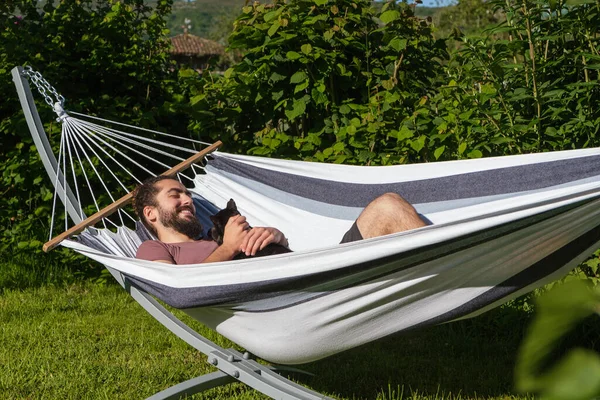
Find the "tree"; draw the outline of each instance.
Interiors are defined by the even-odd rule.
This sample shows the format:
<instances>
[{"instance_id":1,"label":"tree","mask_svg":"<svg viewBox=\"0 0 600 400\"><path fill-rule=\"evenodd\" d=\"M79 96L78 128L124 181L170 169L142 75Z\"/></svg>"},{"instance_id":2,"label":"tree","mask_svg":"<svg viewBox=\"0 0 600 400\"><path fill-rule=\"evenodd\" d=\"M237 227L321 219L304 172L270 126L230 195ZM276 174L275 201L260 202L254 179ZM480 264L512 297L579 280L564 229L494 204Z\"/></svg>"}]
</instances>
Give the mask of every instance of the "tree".
<instances>
[{"instance_id":1,"label":"tree","mask_svg":"<svg viewBox=\"0 0 600 400\"><path fill-rule=\"evenodd\" d=\"M447 57L444 42L432 39L430 24L415 17L411 7L403 3L387 2L379 13L366 0L293 0L288 2L278 1L271 5L255 3L244 8L229 39L230 49L245 49L245 58L226 72L222 80L192 83L191 91L196 131L224 139L229 149L249 149L249 153L337 162L377 164L402 161L418 150L422 139L414 129L400 127L398 123L411 114L415 104L428 95L442 69L442 61ZM398 142L414 136L413 148Z\"/></svg>"},{"instance_id":2,"label":"tree","mask_svg":"<svg viewBox=\"0 0 600 400\"><path fill-rule=\"evenodd\" d=\"M15 248L38 249L47 232L50 208L48 201L53 191L35 151L10 76L10 70L17 65L29 65L40 72L65 96L68 109L89 114L101 113L103 117L125 120L144 126L161 124L182 129L187 122L181 118L181 125L176 125L178 119L162 118L167 113L172 113L173 74L170 69L164 18L170 13L171 0L159 0L153 8L145 5L143 0L64 0L57 3L50 0L43 3L33 0L17 0L0 4L0 89L5 96L0 105L0 133L3 145L0 151L0 174L3 190L0 199L0 223L3 227L0 254L13 253ZM38 108L50 134L57 133L55 116L39 96Z\"/></svg>"}]
</instances>

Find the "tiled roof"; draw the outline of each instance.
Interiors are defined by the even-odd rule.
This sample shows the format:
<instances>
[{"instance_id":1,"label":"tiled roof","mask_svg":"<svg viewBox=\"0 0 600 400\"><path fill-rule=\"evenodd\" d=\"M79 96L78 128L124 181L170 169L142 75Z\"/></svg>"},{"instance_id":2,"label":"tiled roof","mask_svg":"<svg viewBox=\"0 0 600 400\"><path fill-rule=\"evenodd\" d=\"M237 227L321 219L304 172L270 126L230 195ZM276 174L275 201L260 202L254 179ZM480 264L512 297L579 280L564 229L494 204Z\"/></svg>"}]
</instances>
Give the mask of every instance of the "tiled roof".
<instances>
[{"instance_id":1,"label":"tiled roof","mask_svg":"<svg viewBox=\"0 0 600 400\"><path fill-rule=\"evenodd\" d=\"M170 51L174 55L196 56L219 55L224 54L224 47L217 42L192 35L188 33L184 33L170 38L173 46Z\"/></svg>"}]
</instances>

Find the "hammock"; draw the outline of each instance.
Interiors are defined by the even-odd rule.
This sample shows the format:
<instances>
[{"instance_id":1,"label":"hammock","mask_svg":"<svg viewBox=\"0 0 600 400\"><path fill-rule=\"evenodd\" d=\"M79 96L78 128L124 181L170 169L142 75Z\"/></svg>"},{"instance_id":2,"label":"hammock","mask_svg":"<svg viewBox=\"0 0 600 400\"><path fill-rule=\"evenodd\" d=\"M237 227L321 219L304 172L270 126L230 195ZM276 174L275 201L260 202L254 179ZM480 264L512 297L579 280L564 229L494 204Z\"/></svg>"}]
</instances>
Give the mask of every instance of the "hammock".
<instances>
[{"instance_id":1,"label":"hammock","mask_svg":"<svg viewBox=\"0 0 600 400\"><path fill-rule=\"evenodd\" d=\"M138 245L150 236L139 222L136 229L120 226L115 230L90 228L62 244L106 265L126 288L135 288L185 312L258 356L274 363L297 364L317 360L401 331L473 317L566 274L600 246L600 148L483 159L385 167L362 167L279 160L215 152L193 177L193 198L205 229L211 226L207 217L233 198L252 226L275 226L285 233L294 252L270 257L197 265L172 265L133 259ZM430 224L420 229L339 245L339 241L367 203L385 192L401 193ZM54 167L52 176L58 184L68 214L77 223L82 208L68 191L66 176ZM236 376L220 361L229 357L232 365L242 358L232 353L219 358L219 369ZM85 124L60 110L65 126ZM28 82L16 68L12 75L29 90ZM294 392L290 398L313 398L320 395ZM270 388L258 385L260 390L276 398ZM213 362L215 351L202 349ZM182 337L191 333L185 329L177 333ZM240 376L239 363L233 370ZM89 129L102 130L87 123Z\"/></svg>"}]
</instances>

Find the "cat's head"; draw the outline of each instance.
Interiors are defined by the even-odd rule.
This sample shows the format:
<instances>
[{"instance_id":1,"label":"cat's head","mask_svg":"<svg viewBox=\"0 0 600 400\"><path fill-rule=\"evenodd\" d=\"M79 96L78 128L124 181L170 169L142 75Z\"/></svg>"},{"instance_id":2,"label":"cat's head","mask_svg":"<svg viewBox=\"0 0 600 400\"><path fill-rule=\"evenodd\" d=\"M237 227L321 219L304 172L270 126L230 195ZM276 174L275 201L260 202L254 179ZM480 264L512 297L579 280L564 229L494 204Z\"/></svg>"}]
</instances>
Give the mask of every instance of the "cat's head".
<instances>
[{"instance_id":1,"label":"cat's head","mask_svg":"<svg viewBox=\"0 0 600 400\"><path fill-rule=\"evenodd\" d=\"M221 210L214 215L209 217L214 225L210 230L210 235L214 241L221 245L223 242L224 230L227 223L229 219L233 216L240 214L237 208L236 204L233 199L230 199L227 204L225 208Z\"/></svg>"}]
</instances>

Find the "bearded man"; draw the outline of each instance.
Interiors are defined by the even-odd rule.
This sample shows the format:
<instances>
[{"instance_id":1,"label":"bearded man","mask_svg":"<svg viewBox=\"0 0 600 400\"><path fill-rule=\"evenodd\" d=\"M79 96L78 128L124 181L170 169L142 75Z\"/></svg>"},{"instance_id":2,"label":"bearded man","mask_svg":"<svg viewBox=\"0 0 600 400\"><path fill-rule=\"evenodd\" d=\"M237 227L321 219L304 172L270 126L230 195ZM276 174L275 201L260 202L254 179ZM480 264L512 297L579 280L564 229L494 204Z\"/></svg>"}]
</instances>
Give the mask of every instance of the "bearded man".
<instances>
[{"instance_id":1,"label":"bearded man","mask_svg":"<svg viewBox=\"0 0 600 400\"><path fill-rule=\"evenodd\" d=\"M164 176L157 176L147 180L137 188L134 194L134 209L143 224L159 240L149 240L142 243L137 252L136 258L173 264L195 264L230 260L242 251L250 257L273 242L288 248L288 241L282 232L272 227L250 227L244 216L238 215L230 218L225 227L223 242L219 247L215 241L202 239L202 227L195 214L195 207L190 193L185 186L175 179ZM421 227L426 225L412 206L396 193L386 193L373 200L363 211L347 233L343 237L341 243L345 243Z\"/></svg>"}]
</instances>

